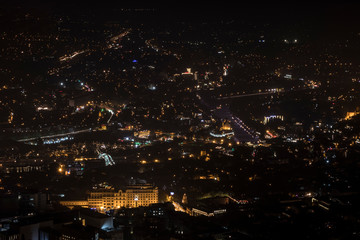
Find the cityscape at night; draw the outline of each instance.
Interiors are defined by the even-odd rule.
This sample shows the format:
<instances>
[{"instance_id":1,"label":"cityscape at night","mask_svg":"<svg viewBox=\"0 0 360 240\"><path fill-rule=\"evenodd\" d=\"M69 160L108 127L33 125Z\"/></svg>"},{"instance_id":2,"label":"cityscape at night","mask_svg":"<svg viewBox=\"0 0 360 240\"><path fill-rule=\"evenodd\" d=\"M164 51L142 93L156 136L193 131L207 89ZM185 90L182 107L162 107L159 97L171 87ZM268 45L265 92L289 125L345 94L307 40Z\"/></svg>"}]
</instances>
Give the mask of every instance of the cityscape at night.
<instances>
[{"instance_id":1,"label":"cityscape at night","mask_svg":"<svg viewBox=\"0 0 360 240\"><path fill-rule=\"evenodd\" d=\"M114 3L105 1L96 3L21 1L5 1L0 4L0 240L64 240L81 239L160 240L290 239L360 239L360 33L359 4L245 4L239 7L229 3L178 3L163 5Z\"/></svg>"}]
</instances>

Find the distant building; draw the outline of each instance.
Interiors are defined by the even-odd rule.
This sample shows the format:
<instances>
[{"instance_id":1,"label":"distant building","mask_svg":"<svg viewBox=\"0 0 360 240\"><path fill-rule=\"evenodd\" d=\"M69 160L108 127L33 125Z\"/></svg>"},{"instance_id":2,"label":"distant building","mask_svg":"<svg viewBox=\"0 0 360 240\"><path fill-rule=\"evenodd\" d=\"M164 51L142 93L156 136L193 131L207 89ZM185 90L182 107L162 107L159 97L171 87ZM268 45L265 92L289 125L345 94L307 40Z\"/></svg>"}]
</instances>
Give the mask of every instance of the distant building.
<instances>
[{"instance_id":1,"label":"distant building","mask_svg":"<svg viewBox=\"0 0 360 240\"><path fill-rule=\"evenodd\" d=\"M281 115L272 115L268 116L264 116L263 124L265 125L271 121L271 120L276 119L280 119L282 122L284 119L285 118Z\"/></svg>"},{"instance_id":2,"label":"distant building","mask_svg":"<svg viewBox=\"0 0 360 240\"><path fill-rule=\"evenodd\" d=\"M230 122L228 120L224 120L226 121L223 121L221 127L213 130L214 131L210 132L210 135L217 138L222 137L233 136L234 134L234 133L231 126Z\"/></svg>"},{"instance_id":3,"label":"distant building","mask_svg":"<svg viewBox=\"0 0 360 240\"><path fill-rule=\"evenodd\" d=\"M186 208L186 211L189 215L194 216L202 216L211 217L223 214L227 212L228 205L230 204L230 198L228 197L216 197L212 198L209 198L201 200L196 202L192 205L188 205Z\"/></svg>"},{"instance_id":4,"label":"distant building","mask_svg":"<svg viewBox=\"0 0 360 240\"><path fill-rule=\"evenodd\" d=\"M359 114L360 114L360 111L357 111L353 112L347 112L345 119L346 120L348 120Z\"/></svg>"},{"instance_id":5,"label":"distant building","mask_svg":"<svg viewBox=\"0 0 360 240\"><path fill-rule=\"evenodd\" d=\"M79 207L83 207L93 209L97 211L102 212L118 209L123 207L130 208L138 207L143 206L148 206L152 204L158 203L158 188L150 184L136 184L134 185L129 185L124 191L122 190L115 191L115 188L102 188L91 191L87 201L60 201L60 204L69 208Z\"/></svg>"},{"instance_id":6,"label":"distant building","mask_svg":"<svg viewBox=\"0 0 360 240\"><path fill-rule=\"evenodd\" d=\"M223 67L223 76L227 76L228 74L228 72L230 64L225 64Z\"/></svg>"},{"instance_id":7,"label":"distant building","mask_svg":"<svg viewBox=\"0 0 360 240\"><path fill-rule=\"evenodd\" d=\"M188 201L186 193L184 193L183 196L182 200L182 204L188 204Z\"/></svg>"},{"instance_id":8,"label":"distant building","mask_svg":"<svg viewBox=\"0 0 360 240\"><path fill-rule=\"evenodd\" d=\"M225 120L227 121L223 121L222 123L222 127L221 125L220 131L231 131L232 129L229 121Z\"/></svg>"},{"instance_id":9,"label":"distant building","mask_svg":"<svg viewBox=\"0 0 360 240\"><path fill-rule=\"evenodd\" d=\"M134 136L142 139L148 139L150 135L151 131L150 133L150 130L144 130L140 131L134 132Z\"/></svg>"},{"instance_id":10,"label":"distant building","mask_svg":"<svg viewBox=\"0 0 360 240\"><path fill-rule=\"evenodd\" d=\"M185 75L193 75L192 71L191 73L191 68L186 68L187 71L180 74Z\"/></svg>"},{"instance_id":11,"label":"distant building","mask_svg":"<svg viewBox=\"0 0 360 240\"><path fill-rule=\"evenodd\" d=\"M124 204L127 208L128 207L149 206L151 204L158 203L158 189L149 184L137 184L139 185L134 185L128 186L128 187L125 192L125 200Z\"/></svg>"}]
</instances>

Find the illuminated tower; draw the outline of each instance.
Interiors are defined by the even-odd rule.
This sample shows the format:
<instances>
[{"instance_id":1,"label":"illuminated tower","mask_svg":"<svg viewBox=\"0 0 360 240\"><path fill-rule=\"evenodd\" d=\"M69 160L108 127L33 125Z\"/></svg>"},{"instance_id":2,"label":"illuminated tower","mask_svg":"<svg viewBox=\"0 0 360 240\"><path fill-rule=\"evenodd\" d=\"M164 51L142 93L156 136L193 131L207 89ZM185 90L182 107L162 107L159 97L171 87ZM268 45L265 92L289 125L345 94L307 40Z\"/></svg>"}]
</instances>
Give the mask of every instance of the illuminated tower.
<instances>
[{"instance_id":1,"label":"illuminated tower","mask_svg":"<svg viewBox=\"0 0 360 240\"><path fill-rule=\"evenodd\" d=\"M188 201L186 193L184 193L182 198L182 202L183 204L187 204L188 202Z\"/></svg>"},{"instance_id":2,"label":"illuminated tower","mask_svg":"<svg viewBox=\"0 0 360 240\"><path fill-rule=\"evenodd\" d=\"M223 68L223 76L227 76L228 74L229 64L225 64Z\"/></svg>"}]
</instances>

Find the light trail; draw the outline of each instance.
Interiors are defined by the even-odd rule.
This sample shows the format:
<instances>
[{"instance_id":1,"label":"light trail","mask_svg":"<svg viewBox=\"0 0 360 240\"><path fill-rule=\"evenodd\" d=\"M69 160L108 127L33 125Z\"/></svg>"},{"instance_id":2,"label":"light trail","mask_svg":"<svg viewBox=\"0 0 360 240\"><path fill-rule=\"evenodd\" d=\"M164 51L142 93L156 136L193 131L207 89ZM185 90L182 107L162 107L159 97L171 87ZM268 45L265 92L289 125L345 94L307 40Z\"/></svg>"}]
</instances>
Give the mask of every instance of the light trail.
<instances>
[{"instance_id":1,"label":"light trail","mask_svg":"<svg viewBox=\"0 0 360 240\"><path fill-rule=\"evenodd\" d=\"M127 35L131 32L131 29L130 29L126 30L126 31L115 36L110 39L110 41L115 42Z\"/></svg>"},{"instance_id":2,"label":"light trail","mask_svg":"<svg viewBox=\"0 0 360 240\"><path fill-rule=\"evenodd\" d=\"M70 60L77 56L87 52L90 50L83 50L81 51L76 51L72 54L68 56L66 55L59 58L59 59L61 62Z\"/></svg>"},{"instance_id":3,"label":"light trail","mask_svg":"<svg viewBox=\"0 0 360 240\"><path fill-rule=\"evenodd\" d=\"M108 119L107 123L109 123L114 114L114 113L111 109L107 109L111 114L110 118Z\"/></svg>"}]
</instances>

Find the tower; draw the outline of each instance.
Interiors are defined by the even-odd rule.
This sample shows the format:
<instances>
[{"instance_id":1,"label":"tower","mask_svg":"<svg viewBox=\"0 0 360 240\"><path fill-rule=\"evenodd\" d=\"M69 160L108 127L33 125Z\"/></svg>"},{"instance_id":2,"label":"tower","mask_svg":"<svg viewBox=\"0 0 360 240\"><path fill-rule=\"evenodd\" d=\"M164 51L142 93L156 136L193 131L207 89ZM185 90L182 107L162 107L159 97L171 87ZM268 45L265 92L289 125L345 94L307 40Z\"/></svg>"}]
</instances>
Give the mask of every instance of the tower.
<instances>
[{"instance_id":1,"label":"tower","mask_svg":"<svg viewBox=\"0 0 360 240\"><path fill-rule=\"evenodd\" d=\"M182 202L183 204L187 204L188 202L188 201L186 193L184 193L182 198Z\"/></svg>"},{"instance_id":2,"label":"tower","mask_svg":"<svg viewBox=\"0 0 360 240\"><path fill-rule=\"evenodd\" d=\"M194 80L197 81L198 79L198 74L197 70L194 74Z\"/></svg>"}]
</instances>

